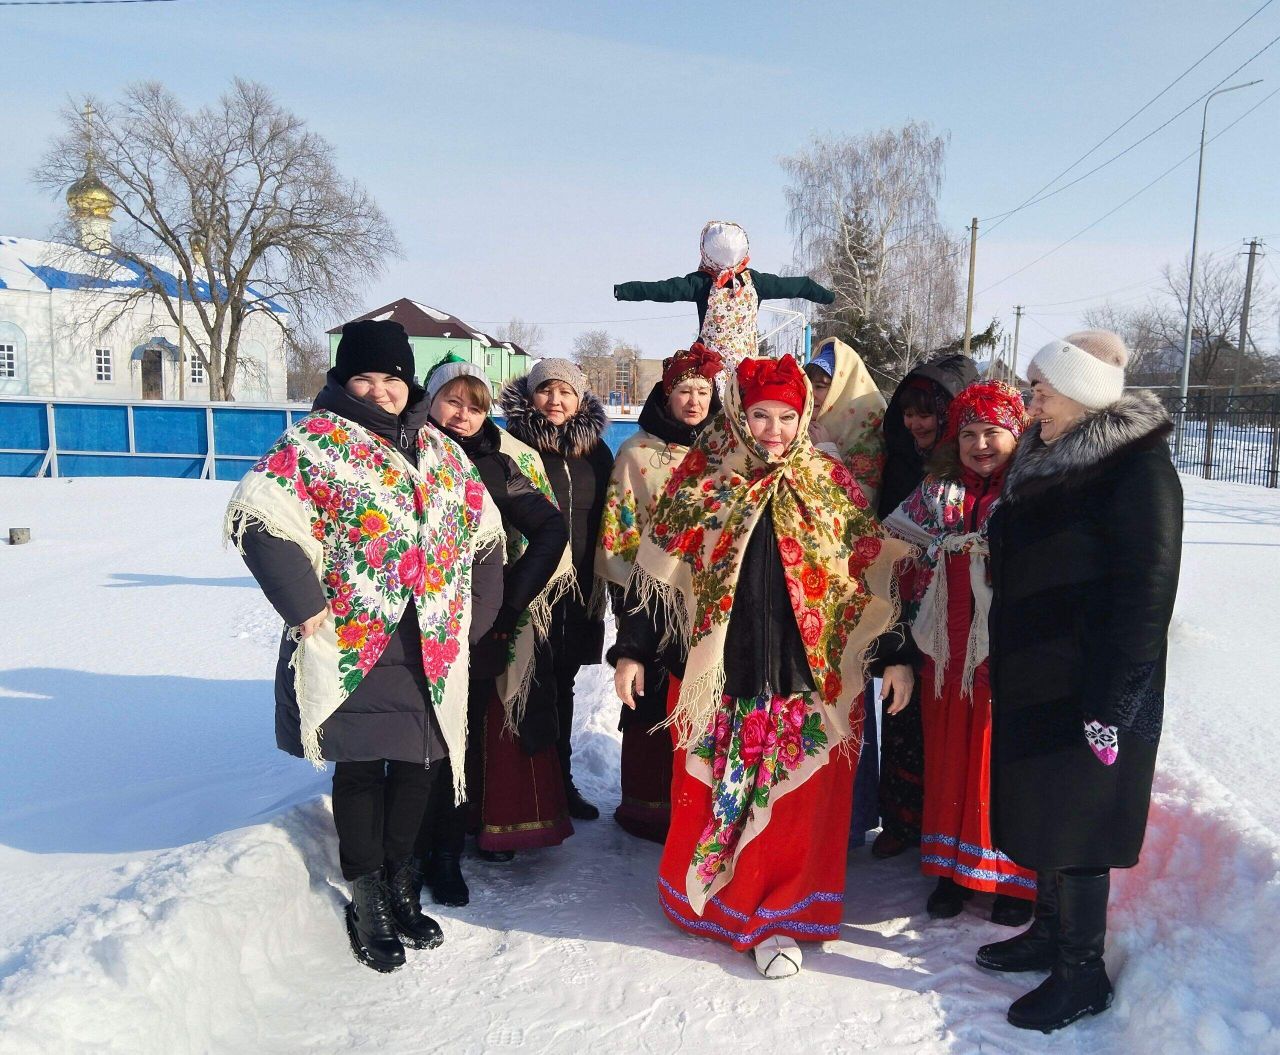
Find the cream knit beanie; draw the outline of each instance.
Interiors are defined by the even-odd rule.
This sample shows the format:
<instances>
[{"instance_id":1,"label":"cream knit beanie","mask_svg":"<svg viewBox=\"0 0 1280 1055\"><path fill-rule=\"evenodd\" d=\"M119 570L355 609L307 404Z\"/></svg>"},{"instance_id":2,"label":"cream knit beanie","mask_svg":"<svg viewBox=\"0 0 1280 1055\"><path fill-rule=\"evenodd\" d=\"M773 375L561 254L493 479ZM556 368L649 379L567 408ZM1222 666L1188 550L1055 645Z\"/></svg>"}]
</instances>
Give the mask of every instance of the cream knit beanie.
<instances>
[{"instance_id":1,"label":"cream knit beanie","mask_svg":"<svg viewBox=\"0 0 1280 1055\"><path fill-rule=\"evenodd\" d=\"M1065 340L1053 340L1039 350L1028 367L1027 376L1030 381L1042 380L1058 392L1091 410L1099 410L1117 401L1123 393L1125 368L1129 354L1122 338L1113 332L1101 330L1086 330L1071 335Z\"/></svg>"}]
</instances>

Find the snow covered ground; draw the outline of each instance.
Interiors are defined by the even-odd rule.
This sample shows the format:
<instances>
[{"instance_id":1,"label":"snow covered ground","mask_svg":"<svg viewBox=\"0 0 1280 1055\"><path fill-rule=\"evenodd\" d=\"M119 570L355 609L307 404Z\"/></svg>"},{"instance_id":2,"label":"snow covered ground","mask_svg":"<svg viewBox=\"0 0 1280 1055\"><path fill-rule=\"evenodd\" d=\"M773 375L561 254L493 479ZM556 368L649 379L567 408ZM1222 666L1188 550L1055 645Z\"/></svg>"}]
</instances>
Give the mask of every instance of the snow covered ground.
<instances>
[{"instance_id":1,"label":"snow covered ground","mask_svg":"<svg viewBox=\"0 0 1280 1055\"><path fill-rule=\"evenodd\" d=\"M607 818L617 797L616 703L602 668L583 672L576 735L581 785L606 811L560 848L522 855L510 866L467 862L474 899L465 910L439 909L447 944L410 955L407 969L382 977L358 965L346 948L326 777L273 749L270 685L278 627L236 554L219 549L216 534L230 484L144 479L0 480L0 526L30 525L33 543L0 549L5 608L0 657L0 1052L608 1052L796 1049L817 1052L1280 1052L1280 712L1273 609L1280 592L1280 494L1260 488L1189 480L1183 581L1172 638L1168 721L1147 844L1140 867L1116 876L1108 960L1119 994L1111 1012L1046 1039L1007 1027L1003 1012L1030 980L983 973L970 962L977 944L1009 935L982 918L989 899L976 898L959 920L929 921L922 908L930 887L908 855L885 863L851 852L843 939L809 950L799 979L765 983L745 955L675 932L657 909L654 884L659 848L630 839Z\"/></svg>"}]
</instances>

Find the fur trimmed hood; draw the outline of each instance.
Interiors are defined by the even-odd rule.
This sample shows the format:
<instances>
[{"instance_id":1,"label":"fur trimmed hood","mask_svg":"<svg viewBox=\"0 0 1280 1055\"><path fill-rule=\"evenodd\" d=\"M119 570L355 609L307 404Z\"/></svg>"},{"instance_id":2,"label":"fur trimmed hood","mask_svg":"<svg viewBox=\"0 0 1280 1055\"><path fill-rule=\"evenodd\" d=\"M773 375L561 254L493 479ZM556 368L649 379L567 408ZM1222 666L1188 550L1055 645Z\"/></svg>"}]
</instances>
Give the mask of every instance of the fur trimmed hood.
<instances>
[{"instance_id":1,"label":"fur trimmed hood","mask_svg":"<svg viewBox=\"0 0 1280 1055\"><path fill-rule=\"evenodd\" d=\"M1040 438L1040 422L1035 422L1026 431L1009 468L1003 493L1003 502L1010 503L1058 487L1076 487L1095 478L1122 456L1137 448L1145 449L1163 441L1173 429L1173 423L1166 409L1154 394L1146 390L1133 390L1103 409L1090 412L1055 444L1047 445Z\"/></svg>"},{"instance_id":2,"label":"fur trimmed hood","mask_svg":"<svg viewBox=\"0 0 1280 1055\"><path fill-rule=\"evenodd\" d=\"M583 393L578 411L563 426L555 426L540 412L533 408L529 379L528 374L504 385L498 399L505 416L507 432L542 453L550 453L568 457L583 457L602 440L608 421L603 405L597 396L589 392Z\"/></svg>"}]
</instances>

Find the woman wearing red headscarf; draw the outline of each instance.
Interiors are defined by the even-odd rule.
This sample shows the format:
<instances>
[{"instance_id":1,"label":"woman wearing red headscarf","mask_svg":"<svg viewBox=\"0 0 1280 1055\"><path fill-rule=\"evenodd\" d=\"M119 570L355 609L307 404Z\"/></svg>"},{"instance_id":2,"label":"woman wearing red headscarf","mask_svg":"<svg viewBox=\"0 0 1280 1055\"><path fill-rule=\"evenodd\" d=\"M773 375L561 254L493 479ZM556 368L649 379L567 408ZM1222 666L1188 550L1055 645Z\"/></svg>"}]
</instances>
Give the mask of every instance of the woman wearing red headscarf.
<instances>
[{"instance_id":1,"label":"woman wearing red headscarf","mask_svg":"<svg viewBox=\"0 0 1280 1055\"><path fill-rule=\"evenodd\" d=\"M639 430L620 447L611 472L596 558L596 575L609 583L617 611L620 607L652 505L710 419L722 409L714 381L724 365L719 354L696 342L688 350L680 350L664 361L662 377L650 393L638 418ZM668 671L656 661L645 669L645 691L637 697L635 708L622 708L621 801L614 815L617 823L632 835L660 843L665 840L670 820L672 758L669 734L661 725L666 716Z\"/></svg>"},{"instance_id":2,"label":"woman wearing red headscarf","mask_svg":"<svg viewBox=\"0 0 1280 1055\"><path fill-rule=\"evenodd\" d=\"M611 658L619 695L629 707L644 688L644 666L661 656L672 675L668 706L676 749L672 793L672 817L660 868L659 895L663 910L679 928L754 951L758 970L770 979L797 973L802 961L796 940L831 940L839 935L854 772L860 743L859 697L871 660L883 665L891 709L910 698L912 650L900 625L892 589L892 565L911 550L881 530L846 466L814 449L807 432L813 401L809 384L790 355L779 361L746 359L725 396L725 411L704 430L658 497L639 547Z\"/></svg>"},{"instance_id":3,"label":"woman wearing red headscarf","mask_svg":"<svg viewBox=\"0 0 1280 1055\"><path fill-rule=\"evenodd\" d=\"M1027 924L1036 892L1036 873L1020 867L993 846L990 828L991 696L987 657L987 620L992 595L987 566L987 522L1000 496L1007 468L1028 419L1020 393L1001 381L969 384L952 402L947 413L946 429L930 460L928 476L884 522L886 529L920 548L907 610L916 642L924 656L921 679L921 714L924 736L924 803L921 842L921 871L939 879L926 904L931 917L948 918L959 914L973 891L996 893L991 920L1011 927Z\"/></svg>"}]
</instances>

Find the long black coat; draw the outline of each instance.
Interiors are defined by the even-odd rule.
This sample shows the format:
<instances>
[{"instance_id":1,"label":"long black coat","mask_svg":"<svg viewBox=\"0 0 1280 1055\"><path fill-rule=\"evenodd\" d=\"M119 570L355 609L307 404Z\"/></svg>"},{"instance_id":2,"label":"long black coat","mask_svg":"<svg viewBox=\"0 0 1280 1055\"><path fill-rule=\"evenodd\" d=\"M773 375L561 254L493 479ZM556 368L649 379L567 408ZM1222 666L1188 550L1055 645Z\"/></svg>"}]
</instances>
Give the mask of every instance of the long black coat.
<instances>
[{"instance_id":1,"label":"long black coat","mask_svg":"<svg viewBox=\"0 0 1280 1055\"><path fill-rule=\"evenodd\" d=\"M330 761L369 761L380 759L434 763L448 754L427 699L428 691L422 660L421 639L415 604L411 600L377 663L322 726L321 745L324 758ZM245 563L286 625L280 645L275 681L277 746L282 750L302 758L300 720L290 663L297 648L288 631L326 608L328 601L311 563L299 546L256 527L244 532L243 549ZM417 458L416 440L419 430L428 426L428 401L420 388L412 388L408 407L397 418L368 401L352 396L331 376L314 403L314 409L330 411L356 423L392 443L415 465ZM489 631L502 602L502 562L496 546L473 565L470 640L473 646Z\"/></svg>"},{"instance_id":2,"label":"long black coat","mask_svg":"<svg viewBox=\"0 0 1280 1055\"><path fill-rule=\"evenodd\" d=\"M551 642L558 667L600 663L605 632L603 610L590 611L586 602L592 597L594 585L594 560L613 457L602 437L608 421L602 404L592 393L584 393L577 413L558 428L533 407L527 375L507 384L499 397L509 433L539 452L567 529L577 590L557 603L553 611Z\"/></svg>"},{"instance_id":3,"label":"long black coat","mask_svg":"<svg viewBox=\"0 0 1280 1055\"><path fill-rule=\"evenodd\" d=\"M991 815L994 844L1022 866L1038 870L1074 867L1130 867L1137 861L1143 840L1162 720L1168 628L1176 595L1182 536L1182 490L1164 439L1172 428L1167 414L1152 394L1138 391L1089 416L1050 447L1040 441L1038 423L1028 430L1010 468L1000 504L989 523L994 600L990 616L990 666L993 703ZM1119 727L1118 761L1103 766L1087 744L1082 723L1092 719Z\"/></svg>"}]
</instances>

